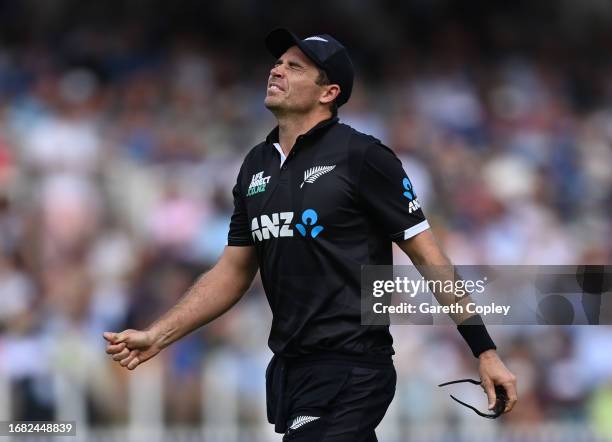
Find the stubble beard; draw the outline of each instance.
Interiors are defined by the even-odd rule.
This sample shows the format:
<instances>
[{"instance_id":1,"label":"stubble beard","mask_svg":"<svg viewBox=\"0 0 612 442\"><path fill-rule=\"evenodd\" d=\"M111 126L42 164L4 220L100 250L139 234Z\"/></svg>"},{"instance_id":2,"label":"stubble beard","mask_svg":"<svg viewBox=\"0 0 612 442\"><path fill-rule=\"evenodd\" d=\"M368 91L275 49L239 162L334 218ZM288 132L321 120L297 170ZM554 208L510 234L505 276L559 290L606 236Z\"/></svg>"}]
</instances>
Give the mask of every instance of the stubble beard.
<instances>
[{"instance_id":1,"label":"stubble beard","mask_svg":"<svg viewBox=\"0 0 612 442\"><path fill-rule=\"evenodd\" d=\"M293 115L297 116L302 115L308 114L312 109L308 106L301 103L294 103L293 106L289 106L285 101L281 100L278 101L274 100L268 101L267 98L264 102L265 107L277 118Z\"/></svg>"},{"instance_id":2,"label":"stubble beard","mask_svg":"<svg viewBox=\"0 0 612 442\"><path fill-rule=\"evenodd\" d=\"M264 101L264 105L274 116L278 118L280 116L284 114L282 104L275 100L271 100L265 99Z\"/></svg>"}]
</instances>

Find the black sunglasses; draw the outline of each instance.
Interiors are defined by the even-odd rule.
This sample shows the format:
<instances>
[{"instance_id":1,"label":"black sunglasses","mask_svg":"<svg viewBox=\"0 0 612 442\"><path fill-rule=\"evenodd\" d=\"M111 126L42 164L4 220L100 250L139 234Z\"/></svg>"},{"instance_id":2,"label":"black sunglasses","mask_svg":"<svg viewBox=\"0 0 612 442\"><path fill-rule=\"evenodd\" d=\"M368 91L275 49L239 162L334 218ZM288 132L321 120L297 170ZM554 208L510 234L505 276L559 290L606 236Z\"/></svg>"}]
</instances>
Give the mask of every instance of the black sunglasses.
<instances>
[{"instance_id":1,"label":"black sunglasses","mask_svg":"<svg viewBox=\"0 0 612 442\"><path fill-rule=\"evenodd\" d=\"M499 386L495 386L496 398L495 406L492 413L483 413L473 406L466 403L458 399L454 395L449 395L453 400L466 407L471 409L477 414L482 417L491 419L495 419L502 415L506 407L508 400L507 393L503 387L498 385ZM441 387L453 384L464 383L470 383L476 385L481 385L482 382L471 379L462 379L448 382L437 385Z\"/></svg>"}]
</instances>

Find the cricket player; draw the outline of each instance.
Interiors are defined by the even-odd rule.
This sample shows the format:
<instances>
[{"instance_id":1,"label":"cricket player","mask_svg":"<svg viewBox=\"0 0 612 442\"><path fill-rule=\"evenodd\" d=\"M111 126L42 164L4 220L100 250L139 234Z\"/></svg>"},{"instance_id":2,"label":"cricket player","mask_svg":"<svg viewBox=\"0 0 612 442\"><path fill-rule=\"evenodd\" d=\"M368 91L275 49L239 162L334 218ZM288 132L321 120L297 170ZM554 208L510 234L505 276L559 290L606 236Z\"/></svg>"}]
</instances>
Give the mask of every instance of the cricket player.
<instances>
[{"instance_id":1,"label":"cricket player","mask_svg":"<svg viewBox=\"0 0 612 442\"><path fill-rule=\"evenodd\" d=\"M276 60L268 77L265 105L276 117L278 126L246 155L233 190L234 206L227 246L216 265L196 281L182 299L146 330L126 330L119 333L105 333L107 352L122 366L132 370L184 336L218 318L240 300L259 269L273 317L268 344L274 354L266 373L268 419L286 441L377 442L375 431L392 400L396 385L392 341L388 325L361 325L360 278L362 264L392 265L392 241L398 245L416 265L451 265L435 240L411 184L395 154L378 140L339 122L338 109L350 99L353 82L353 66L345 47L330 35L317 35L302 39L285 29L275 29L265 39L266 47ZM480 318L470 318L469 324L459 323L458 328L479 363L479 374L491 408L496 404L495 386L503 388L508 398L502 411L509 412L517 400L515 378L498 357L494 344Z\"/></svg>"}]
</instances>

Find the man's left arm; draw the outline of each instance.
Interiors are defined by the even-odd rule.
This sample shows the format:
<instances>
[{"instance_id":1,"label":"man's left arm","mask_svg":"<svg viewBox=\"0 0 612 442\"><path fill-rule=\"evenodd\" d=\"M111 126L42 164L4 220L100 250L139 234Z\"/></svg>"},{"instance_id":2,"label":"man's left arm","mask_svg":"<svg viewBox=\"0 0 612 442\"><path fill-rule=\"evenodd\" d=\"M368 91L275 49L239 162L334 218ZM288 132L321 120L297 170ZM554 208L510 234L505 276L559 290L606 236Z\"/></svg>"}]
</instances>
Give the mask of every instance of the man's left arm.
<instances>
[{"instance_id":1,"label":"man's left arm","mask_svg":"<svg viewBox=\"0 0 612 442\"><path fill-rule=\"evenodd\" d=\"M505 412L511 411L517 401L516 378L514 374L509 371L499 357L494 346L484 344L483 351L478 350L478 344L468 343L479 360L479 372L483 388L487 395L490 409L494 408L496 400L495 385L502 385L508 394L508 400ZM439 268L452 268L452 264L437 243L431 230L426 230L406 240L397 241L398 246L409 256L415 266L440 266ZM466 339L480 339L480 336L474 336L475 333L486 334L485 342L490 340L483 323L482 325L465 325L462 334ZM468 318L457 318L452 318L461 325Z\"/></svg>"}]
</instances>

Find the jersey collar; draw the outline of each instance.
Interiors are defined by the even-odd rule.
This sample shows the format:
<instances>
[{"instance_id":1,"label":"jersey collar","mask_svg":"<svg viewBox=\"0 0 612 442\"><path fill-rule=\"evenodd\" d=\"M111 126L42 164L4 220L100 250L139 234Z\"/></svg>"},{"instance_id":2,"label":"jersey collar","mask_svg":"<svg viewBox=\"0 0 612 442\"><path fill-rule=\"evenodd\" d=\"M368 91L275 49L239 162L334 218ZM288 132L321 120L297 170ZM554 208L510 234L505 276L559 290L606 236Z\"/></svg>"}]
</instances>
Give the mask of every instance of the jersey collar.
<instances>
[{"instance_id":1,"label":"jersey collar","mask_svg":"<svg viewBox=\"0 0 612 442\"><path fill-rule=\"evenodd\" d=\"M299 136L298 139L304 138L308 138L316 134L333 125L339 121L338 116L334 116L328 119L323 120L317 124L305 133ZM273 146L273 144L279 142L278 133L279 129L277 125L268 135L265 142Z\"/></svg>"}]
</instances>

